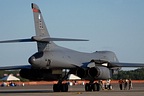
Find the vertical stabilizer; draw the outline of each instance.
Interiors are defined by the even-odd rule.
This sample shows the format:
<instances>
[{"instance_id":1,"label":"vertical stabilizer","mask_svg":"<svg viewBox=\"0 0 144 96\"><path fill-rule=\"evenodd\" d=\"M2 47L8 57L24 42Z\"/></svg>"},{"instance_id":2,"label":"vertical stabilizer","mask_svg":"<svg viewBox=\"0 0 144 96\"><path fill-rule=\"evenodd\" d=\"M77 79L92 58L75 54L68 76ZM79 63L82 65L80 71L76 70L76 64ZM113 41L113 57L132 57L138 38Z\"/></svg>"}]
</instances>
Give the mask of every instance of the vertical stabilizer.
<instances>
[{"instance_id":1,"label":"vertical stabilizer","mask_svg":"<svg viewBox=\"0 0 144 96\"><path fill-rule=\"evenodd\" d=\"M50 36L47 29L44 21L40 10L38 6L36 4L32 3L31 7L32 5L33 16L34 14L34 20L35 28L36 36L45 37L50 37ZM37 42L38 50L39 51L41 51L48 50L48 46L51 45L49 43L54 44L52 41L48 43L45 43Z\"/></svg>"}]
</instances>

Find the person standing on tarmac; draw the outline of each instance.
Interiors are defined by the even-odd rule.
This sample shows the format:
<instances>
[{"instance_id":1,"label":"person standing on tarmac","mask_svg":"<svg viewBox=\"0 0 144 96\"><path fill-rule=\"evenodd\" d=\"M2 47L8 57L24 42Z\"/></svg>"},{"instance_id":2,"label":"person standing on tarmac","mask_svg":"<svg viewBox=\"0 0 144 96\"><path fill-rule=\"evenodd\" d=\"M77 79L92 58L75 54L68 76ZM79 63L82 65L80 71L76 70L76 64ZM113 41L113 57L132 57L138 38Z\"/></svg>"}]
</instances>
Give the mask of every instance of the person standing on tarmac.
<instances>
[{"instance_id":1,"label":"person standing on tarmac","mask_svg":"<svg viewBox=\"0 0 144 96\"><path fill-rule=\"evenodd\" d=\"M121 91L123 88L123 80L121 79L119 81L119 85Z\"/></svg>"},{"instance_id":2,"label":"person standing on tarmac","mask_svg":"<svg viewBox=\"0 0 144 96\"><path fill-rule=\"evenodd\" d=\"M104 90L104 88L103 85L104 87L103 81L104 80L100 80L98 81L102 90Z\"/></svg>"},{"instance_id":3,"label":"person standing on tarmac","mask_svg":"<svg viewBox=\"0 0 144 96\"><path fill-rule=\"evenodd\" d=\"M129 79L129 90L133 88L132 85L132 81L133 80Z\"/></svg>"},{"instance_id":4,"label":"person standing on tarmac","mask_svg":"<svg viewBox=\"0 0 144 96\"><path fill-rule=\"evenodd\" d=\"M124 84L124 90L127 90L128 80L129 79L125 79Z\"/></svg>"}]
</instances>

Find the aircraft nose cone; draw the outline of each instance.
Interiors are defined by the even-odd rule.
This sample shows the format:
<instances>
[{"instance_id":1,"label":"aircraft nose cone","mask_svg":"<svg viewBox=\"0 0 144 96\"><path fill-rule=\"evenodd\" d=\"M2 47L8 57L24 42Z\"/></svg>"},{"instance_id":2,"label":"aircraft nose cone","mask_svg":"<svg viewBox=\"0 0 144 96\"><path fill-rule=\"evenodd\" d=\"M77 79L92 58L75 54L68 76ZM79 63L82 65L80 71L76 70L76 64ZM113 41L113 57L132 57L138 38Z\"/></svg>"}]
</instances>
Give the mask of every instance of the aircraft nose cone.
<instances>
[{"instance_id":1,"label":"aircraft nose cone","mask_svg":"<svg viewBox=\"0 0 144 96\"><path fill-rule=\"evenodd\" d=\"M34 56L31 56L28 61L29 61L30 64L34 64L34 63L36 60Z\"/></svg>"}]
</instances>

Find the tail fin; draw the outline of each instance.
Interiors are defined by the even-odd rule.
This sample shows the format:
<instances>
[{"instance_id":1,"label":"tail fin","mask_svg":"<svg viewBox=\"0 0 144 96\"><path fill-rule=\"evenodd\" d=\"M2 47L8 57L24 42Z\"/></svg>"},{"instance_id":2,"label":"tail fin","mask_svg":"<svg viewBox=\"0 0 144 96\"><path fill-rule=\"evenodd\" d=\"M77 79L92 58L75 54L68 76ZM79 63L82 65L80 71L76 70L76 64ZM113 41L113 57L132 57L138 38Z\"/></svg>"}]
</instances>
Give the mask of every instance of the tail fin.
<instances>
[{"instance_id":1,"label":"tail fin","mask_svg":"<svg viewBox=\"0 0 144 96\"><path fill-rule=\"evenodd\" d=\"M36 36L43 37L49 37L50 39L50 36L46 27L45 23L43 19L43 17L39 8L36 4L32 3L32 6L31 4L34 18L35 28ZM43 42L37 42L38 51L42 51L47 49L48 43L41 43ZM50 42L49 43L54 43L52 41Z\"/></svg>"},{"instance_id":2,"label":"tail fin","mask_svg":"<svg viewBox=\"0 0 144 96\"><path fill-rule=\"evenodd\" d=\"M48 30L47 29L44 21L40 10L38 6L36 4L32 3L32 8L34 17L34 21L35 25L36 36L42 36L43 37L44 36L49 37Z\"/></svg>"},{"instance_id":3,"label":"tail fin","mask_svg":"<svg viewBox=\"0 0 144 96\"><path fill-rule=\"evenodd\" d=\"M79 39L75 39L61 38L50 38L50 36L47 29L42 16L41 12L39 8L36 4L32 3L32 7L34 18L35 28L36 36L35 36L31 39L38 42L37 43L38 51L42 51L49 50L55 47L57 45L52 41L87 41L89 40Z\"/></svg>"}]
</instances>

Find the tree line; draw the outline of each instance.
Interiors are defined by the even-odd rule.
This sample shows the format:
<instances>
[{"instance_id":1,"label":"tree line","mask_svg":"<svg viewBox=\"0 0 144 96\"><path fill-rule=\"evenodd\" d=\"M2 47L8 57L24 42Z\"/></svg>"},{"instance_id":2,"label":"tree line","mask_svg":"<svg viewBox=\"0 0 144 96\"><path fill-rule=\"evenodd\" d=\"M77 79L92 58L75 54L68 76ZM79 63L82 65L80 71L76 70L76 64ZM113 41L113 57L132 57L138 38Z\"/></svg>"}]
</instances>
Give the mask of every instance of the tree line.
<instances>
[{"instance_id":1,"label":"tree line","mask_svg":"<svg viewBox=\"0 0 144 96\"><path fill-rule=\"evenodd\" d=\"M144 80L144 66L143 68L139 68L134 70L124 71L123 70L119 71L119 73L113 76L112 79L116 80L123 79L127 79L140 80Z\"/></svg>"}]
</instances>

